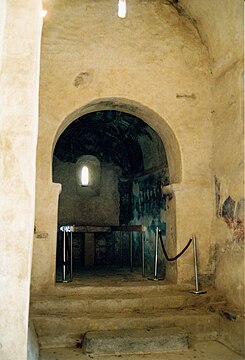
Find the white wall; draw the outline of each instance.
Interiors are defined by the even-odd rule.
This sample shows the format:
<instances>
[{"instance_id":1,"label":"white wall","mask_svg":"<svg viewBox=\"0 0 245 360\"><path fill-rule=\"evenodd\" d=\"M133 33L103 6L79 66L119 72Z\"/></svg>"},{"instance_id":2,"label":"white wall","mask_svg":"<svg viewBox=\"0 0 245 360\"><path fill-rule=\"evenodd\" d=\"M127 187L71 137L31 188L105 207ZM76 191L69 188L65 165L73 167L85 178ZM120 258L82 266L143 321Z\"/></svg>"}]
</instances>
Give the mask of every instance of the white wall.
<instances>
[{"instance_id":1,"label":"white wall","mask_svg":"<svg viewBox=\"0 0 245 360\"><path fill-rule=\"evenodd\" d=\"M1 316L0 323L0 359L5 360L25 360L27 356L27 347L30 281L35 198L35 170L38 118L38 95L41 24L41 1L36 1L10 0L1 4L1 21L6 10L5 20L0 30L0 130L0 176L1 180L0 193L1 204L0 209L1 229L0 252L0 312Z\"/></svg>"}]
</instances>

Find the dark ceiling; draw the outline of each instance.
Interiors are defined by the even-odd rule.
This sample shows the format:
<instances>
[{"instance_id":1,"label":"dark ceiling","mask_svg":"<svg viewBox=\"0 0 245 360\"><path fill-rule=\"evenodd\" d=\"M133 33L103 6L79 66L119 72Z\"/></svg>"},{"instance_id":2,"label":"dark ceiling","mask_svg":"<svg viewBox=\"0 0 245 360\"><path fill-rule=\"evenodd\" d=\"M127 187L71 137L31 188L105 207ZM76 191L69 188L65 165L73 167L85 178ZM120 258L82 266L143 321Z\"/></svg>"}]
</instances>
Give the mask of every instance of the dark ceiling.
<instances>
[{"instance_id":1,"label":"dark ceiling","mask_svg":"<svg viewBox=\"0 0 245 360\"><path fill-rule=\"evenodd\" d=\"M138 118L132 115L126 113L113 110L107 110L105 111L100 111L87 114L79 118L69 125L59 138L54 151L54 155L61 161L74 163L83 155L93 155L103 162L111 162L118 166L120 166L124 175L134 175L144 170L143 155L139 140L139 136L145 136L152 139L148 129L150 129L148 125Z\"/></svg>"}]
</instances>

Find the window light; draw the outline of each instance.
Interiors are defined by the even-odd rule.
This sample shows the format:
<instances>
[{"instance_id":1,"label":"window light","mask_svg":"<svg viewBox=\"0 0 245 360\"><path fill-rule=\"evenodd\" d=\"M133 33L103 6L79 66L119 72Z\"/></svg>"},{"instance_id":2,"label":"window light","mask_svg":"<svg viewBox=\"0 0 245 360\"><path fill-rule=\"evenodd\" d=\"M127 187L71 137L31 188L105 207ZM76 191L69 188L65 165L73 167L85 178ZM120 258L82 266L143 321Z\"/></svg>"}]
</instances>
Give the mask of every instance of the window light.
<instances>
[{"instance_id":1,"label":"window light","mask_svg":"<svg viewBox=\"0 0 245 360\"><path fill-rule=\"evenodd\" d=\"M89 182L89 171L87 166L83 166L81 172L81 183L83 186L87 186Z\"/></svg>"},{"instance_id":2,"label":"window light","mask_svg":"<svg viewBox=\"0 0 245 360\"><path fill-rule=\"evenodd\" d=\"M127 17L126 16L126 0L119 0L118 3L118 17L123 18Z\"/></svg>"},{"instance_id":3,"label":"window light","mask_svg":"<svg viewBox=\"0 0 245 360\"><path fill-rule=\"evenodd\" d=\"M45 9L44 8L41 12L42 19L43 18L47 15L47 10Z\"/></svg>"}]
</instances>

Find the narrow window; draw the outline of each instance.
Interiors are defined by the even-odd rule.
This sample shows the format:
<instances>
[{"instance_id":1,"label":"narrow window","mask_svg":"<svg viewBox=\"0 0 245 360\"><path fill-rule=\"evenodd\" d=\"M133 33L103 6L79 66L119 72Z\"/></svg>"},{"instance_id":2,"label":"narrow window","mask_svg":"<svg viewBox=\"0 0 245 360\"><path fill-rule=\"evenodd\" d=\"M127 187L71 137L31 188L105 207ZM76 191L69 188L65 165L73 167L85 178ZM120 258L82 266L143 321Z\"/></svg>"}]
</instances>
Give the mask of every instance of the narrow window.
<instances>
[{"instance_id":1,"label":"narrow window","mask_svg":"<svg viewBox=\"0 0 245 360\"><path fill-rule=\"evenodd\" d=\"M126 0L119 0L118 5L118 17L123 18L127 17L126 16L127 9L126 8Z\"/></svg>"},{"instance_id":2,"label":"narrow window","mask_svg":"<svg viewBox=\"0 0 245 360\"><path fill-rule=\"evenodd\" d=\"M83 186L87 186L89 182L89 171L87 166L83 166L81 172L81 183Z\"/></svg>"}]
</instances>

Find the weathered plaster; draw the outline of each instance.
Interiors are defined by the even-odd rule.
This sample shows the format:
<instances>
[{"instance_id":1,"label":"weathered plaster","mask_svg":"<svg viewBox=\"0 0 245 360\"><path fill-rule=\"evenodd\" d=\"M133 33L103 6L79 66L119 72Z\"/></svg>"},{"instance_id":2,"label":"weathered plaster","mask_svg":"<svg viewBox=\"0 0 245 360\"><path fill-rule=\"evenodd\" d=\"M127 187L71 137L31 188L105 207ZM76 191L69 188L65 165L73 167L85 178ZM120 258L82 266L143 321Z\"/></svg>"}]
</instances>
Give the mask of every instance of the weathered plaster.
<instances>
[{"instance_id":1,"label":"weathered plaster","mask_svg":"<svg viewBox=\"0 0 245 360\"><path fill-rule=\"evenodd\" d=\"M216 287L225 291L228 297L229 301L240 307L244 308L244 215L242 209L238 209L239 204L243 204L244 192L244 126L243 122L244 118L243 113L243 64L238 61L235 65L214 81L213 91L215 98L213 117L214 128L213 145L213 165L216 181L219 186L216 185L216 195L219 191L219 202L214 219L212 230L212 242L216 244L216 251L215 255L216 261ZM234 206L228 207L229 203Z\"/></svg>"},{"instance_id":2,"label":"weathered plaster","mask_svg":"<svg viewBox=\"0 0 245 360\"><path fill-rule=\"evenodd\" d=\"M37 165L37 201L36 222L37 228L49 234L45 253L50 254L49 245L55 251L56 224L52 222L46 210L51 205L50 201L52 189L51 178L51 167L52 151L58 133L68 125L72 118L67 115L74 114L79 109L88 108L88 104L111 99L111 106L108 102L103 108L114 108L116 102L121 102L121 108L142 118L157 132L164 142L168 161L171 181L179 181L182 177L182 183L176 195L177 221L176 225L177 247L182 248L192 233L196 231L201 250L200 267L201 272L207 272L211 222L213 211L212 195L211 158L211 137L212 129L210 121L210 73L207 50L201 42L196 30L188 19L179 16L175 9L159 1L130 4L127 18L123 21L115 16L113 1L90 2L66 1L61 6L59 2L46 3L49 15L45 21L42 40L40 96L40 118ZM52 274L54 265L50 258L46 258L46 268L37 266L33 274L33 283L37 288L40 281L52 284L52 280L48 274ZM193 268L191 259L186 258L179 262L178 271L179 282L189 278ZM91 81L80 82L78 87L73 85L78 75L85 72L91 74ZM179 163L178 146L181 154L181 172L176 173L176 169L180 169ZM156 116L148 116L144 111L146 107ZM39 243L35 240L36 252L40 254ZM191 97L178 97L178 94L184 95L195 94Z\"/></svg>"},{"instance_id":3,"label":"weathered plaster","mask_svg":"<svg viewBox=\"0 0 245 360\"><path fill-rule=\"evenodd\" d=\"M55 282L56 231L60 185L52 183L52 155L57 138L69 123L79 115L88 111L113 108L130 112L140 117L156 130L164 143L170 172L171 192L167 215L167 236L171 241L167 242L169 252L172 256L185 245L191 233L196 232L200 257L200 271L202 275L215 271L217 288L221 289L236 306L243 306L244 296L244 245L234 236L235 232L223 218L216 216L214 176L220 181L221 207L229 196L237 203L242 200L243 194L243 82L242 78L243 40L243 0L178 0L183 12L170 4L174 1L140 1L130 2L127 19L117 19L115 1L56 1L45 1L48 12L45 22L42 44L42 65L40 91L40 118L37 165L38 169L37 179L36 233L34 239L32 291L42 291ZM22 360L27 358L27 339L30 273L34 210L35 155L36 154L38 73L41 20L41 1L2 0L0 19L0 90L1 200L0 283L1 287L0 358L7 360ZM169 264L168 278L173 281L187 280L193 272L191 254L187 254L177 263Z\"/></svg>"},{"instance_id":4,"label":"weathered plaster","mask_svg":"<svg viewBox=\"0 0 245 360\"><path fill-rule=\"evenodd\" d=\"M0 253L0 312L1 316L0 327L0 358L4 360L25 360L27 356L27 347L30 280L35 198L35 165L38 119L38 99L40 43L42 21L41 16L41 1L29 2L19 0L3 2L3 7L5 14L5 21L1 27L0 62L1 66L0 79L0 142L1 181L0 192L1 204L0 208L1 230Z\"/></svg>"},{"instance_id":5,"label":"weathered plaster","mask_svg":"<svg viewBox=\"0 0 245 360\"><path fill-rule=\"evenodd\" d=\"M243 45L243 21L244 23L243 8L244 4L243 0L218 0L212 1L202 0L198 0L198 7L195 1L189 0L179 0L179 5L183 7L187 13L191 15L195 20L200 37L207 48L209 53L210 63L212 71L215 77L221 75L238 61L243 60L243 54L241 50Z\"/></svg>"}]
</instances>

